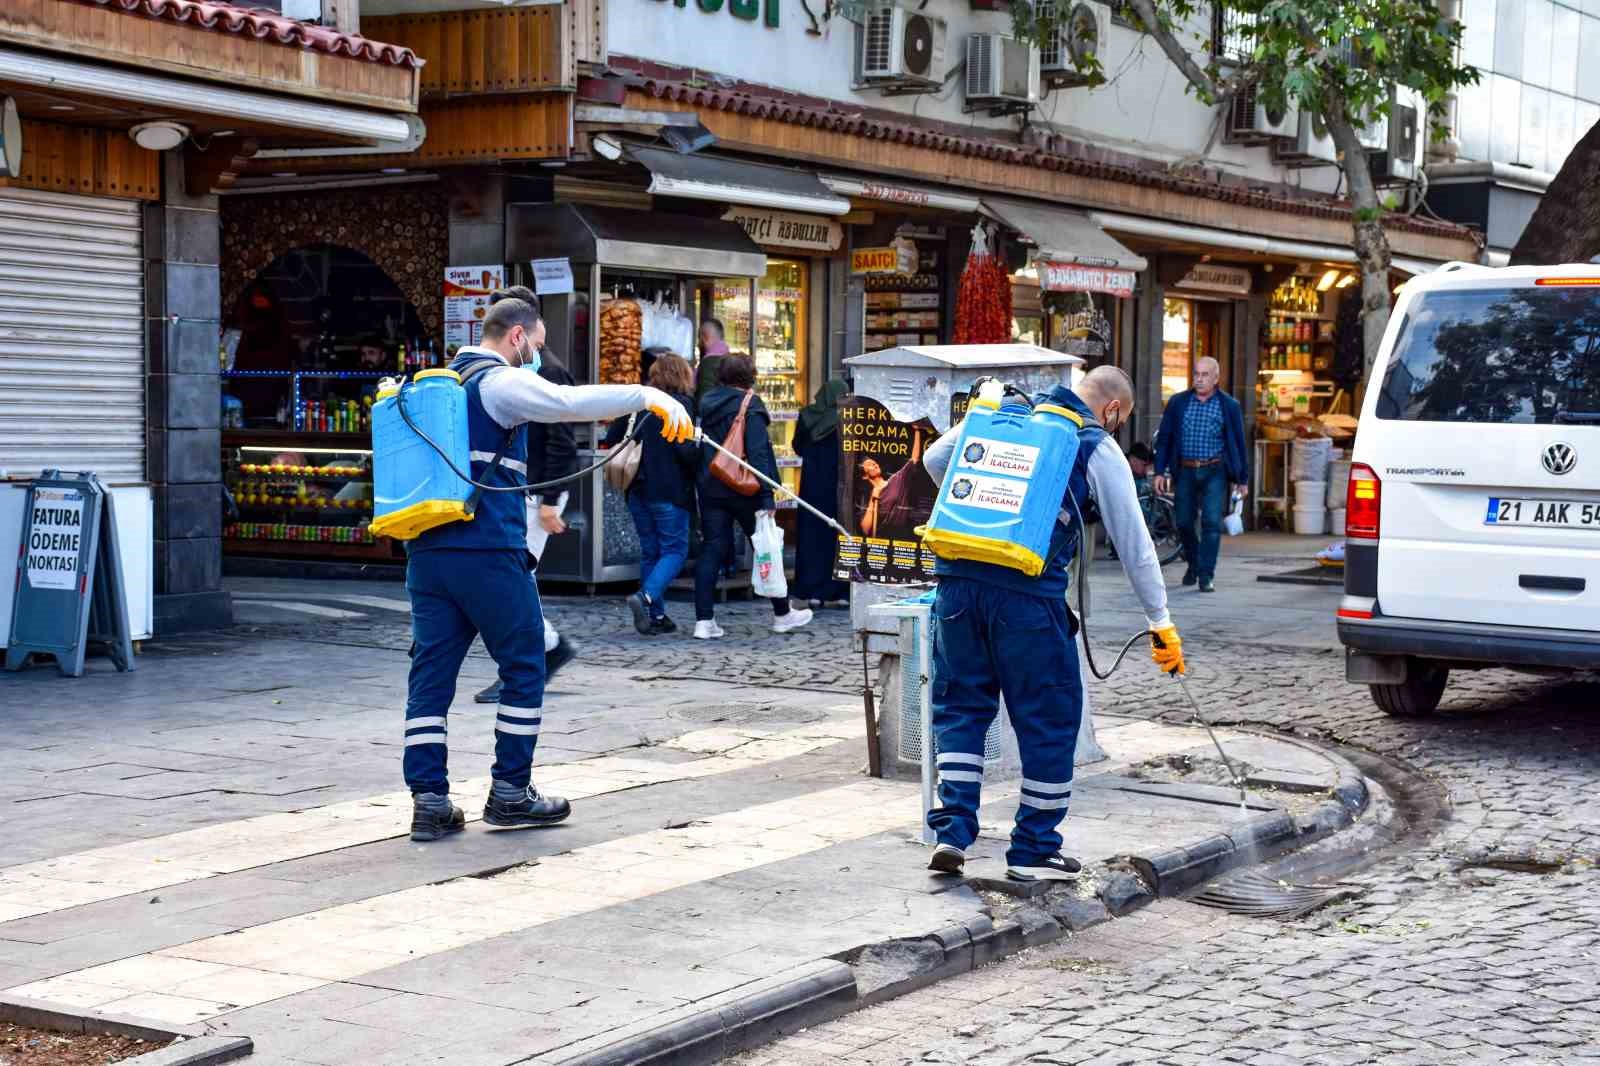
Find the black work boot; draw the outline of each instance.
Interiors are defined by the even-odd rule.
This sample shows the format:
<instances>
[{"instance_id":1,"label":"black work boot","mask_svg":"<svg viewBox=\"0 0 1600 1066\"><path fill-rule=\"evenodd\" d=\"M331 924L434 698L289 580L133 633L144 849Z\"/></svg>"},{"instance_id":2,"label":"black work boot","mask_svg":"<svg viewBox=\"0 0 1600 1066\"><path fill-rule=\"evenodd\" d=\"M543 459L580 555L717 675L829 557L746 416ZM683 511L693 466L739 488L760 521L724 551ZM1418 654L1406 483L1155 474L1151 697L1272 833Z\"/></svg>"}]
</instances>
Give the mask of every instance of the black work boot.
<instances>
[{"instance_id":1,"label":"black work boot","mask_svg":"<svg viewBox=\"0 0 1600 1066\"><path fill-rule=\"evenodd\" d=\"M451 803L446 795L430 793L414 793L414 810L410 836L411 840L418 842L434 842L447 835L460 832L464 829L465 821L463 811Z\"/></svg>"},{"instance_id":2,"label":"black work boot","mask_svg":"<svg viewBox=\"0 0 1600 1066\"><path fill-rule=\"evenodd\" d=\"M531 785L521 791L497 781L492 786L484 811L483 820L487 825L503 828L526 828L553 825L566 819L572 811L569 802L561 797L542 795Z\"/></svg>"},{"instance_id":3,"label":"black work boot","mask_svg":"<svg viewBox=\"0 0 1600 1066\"><path fill-rule=\"evenodd\" d=\"M550 682L558 671L574 659L577 651L564 635L559 635L556 647L545 652L546 685Z\"/></svg>"},{"instance_id":4,"label":"black work boot","mask_svg":"<svg viewBox=\"0 0 1600 1066\"><path fill-rule=\"evenodd\" d=\"M498 680L473 696L476 704L499 704L502 685Z\"/></svg>"}]
</instances>

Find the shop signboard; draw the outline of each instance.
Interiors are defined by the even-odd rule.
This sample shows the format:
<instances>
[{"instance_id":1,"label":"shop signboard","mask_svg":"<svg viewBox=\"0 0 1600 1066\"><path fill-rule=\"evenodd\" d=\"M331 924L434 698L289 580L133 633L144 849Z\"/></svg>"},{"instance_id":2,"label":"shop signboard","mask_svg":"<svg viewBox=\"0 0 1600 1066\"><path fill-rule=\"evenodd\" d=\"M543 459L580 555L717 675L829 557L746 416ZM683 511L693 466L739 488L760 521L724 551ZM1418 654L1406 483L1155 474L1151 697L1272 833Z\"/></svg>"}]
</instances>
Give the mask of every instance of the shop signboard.
<instances>
[{"instance_id":1,"label":"shop signboard","mask_svg":"<svg viewBox=\"0 0 1600 1066\"><path fill-rule=\"evenodd\" d=\"M837 222L823 216L746 207L732 207L724 214L723 220L739 223L755 243L765 246L821 252L833 252L840 247L843 237L842 226Z\"/></svg>"},{"instance_id":2,"label":"shop signboard","mask_svg":"<svg viewBox=\"0 0 1600 1066\"><path fill-rule=\"evenodd\" d=\"M1131 297L1135 288L1136 276L1134 271L1054 261L1045 261L1038 264L1041 288L1047 291L1102 293L1119 297Z\"/></svg>"},{"instance_id":3,"label":"shop signboard","mask_svg":"<svg viewBox=\"0 0 1600 1066\"><path fill-rule=\"evenodd\" d=\"M907 241L888 246L854 249L851 253L851 274L856 275L887 274L915 274L917 269L918 259L916 248Z\"/></svg>"},{"instance_id":4,"label":"shop signboard","mask_svg":"<svg viewBox=\"0 0 1600 1066\"><path fill-rule=\"evenodd\" d=\"M1253 282L1252 274L1247 268L1217 264L1199 263L1176 284L1178 289L1201 292L1210 292L1240 296L1250 295Z\"/></svg>"},{"instance_id":5,"label":"shop signboard","mask_svg":"<svg viewBox=\"0 0 1600 1066\"><path fill-rule=\"evenodd\" d=\"M570 259L562 257L558 258L531 260L530 266L534 279L534 292L540 296L566 294L574 292L574 281Z\"/></svg>"},{"instance_id":6,"label":"shop signboard","mask_svg":"<svg viewBox=\"0 0 1600 1066\"><path fill-rule=\"evenodd\" d=\"M939 487L922 463L923 453L940 435L928 417L909 422L896 421L886 406L866 396L850 395L840 401L840 439L841 455L838 515L851 535L840 537L834 575L840 580L863 580L887 585L933 581L934 557L915 531L929 521Z\"/></svg>"},{"instance_id":7,"label":"shop signboard","mask_svg":"<svg viewBox=\"0 0 1600 1066\"><path fill-rule=\"evenodd\" d=\"M482 266L454 266L445 268L444 279L445 340L447 353L453 354L457 348L478 343L482 335L482 321L487 312L490 294L504 285L504 269L502 265Z\"/></svg>"}]
</instances>

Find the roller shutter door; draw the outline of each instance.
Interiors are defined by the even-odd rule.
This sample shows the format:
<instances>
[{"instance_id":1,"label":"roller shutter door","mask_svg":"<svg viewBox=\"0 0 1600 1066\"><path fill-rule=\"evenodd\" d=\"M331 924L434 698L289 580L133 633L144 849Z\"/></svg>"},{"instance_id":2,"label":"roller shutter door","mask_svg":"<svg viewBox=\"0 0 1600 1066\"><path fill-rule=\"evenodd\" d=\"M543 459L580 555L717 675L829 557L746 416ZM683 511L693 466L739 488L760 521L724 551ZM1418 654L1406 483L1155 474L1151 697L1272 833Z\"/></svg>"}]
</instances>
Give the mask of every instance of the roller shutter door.
<instances>
[{"instance_id":1,"label":"roller shutter door","mask_svg":"<svg viewBox=\"0 0 1600 1066\"><path fill-rule=\"evenodd\" d=\"M145 376L141 208L138 202L0 188L0 469L14 475L35 475L45 467L94 471L107 481L140 481L145 479Z\"/></svg>"}]
</instances>

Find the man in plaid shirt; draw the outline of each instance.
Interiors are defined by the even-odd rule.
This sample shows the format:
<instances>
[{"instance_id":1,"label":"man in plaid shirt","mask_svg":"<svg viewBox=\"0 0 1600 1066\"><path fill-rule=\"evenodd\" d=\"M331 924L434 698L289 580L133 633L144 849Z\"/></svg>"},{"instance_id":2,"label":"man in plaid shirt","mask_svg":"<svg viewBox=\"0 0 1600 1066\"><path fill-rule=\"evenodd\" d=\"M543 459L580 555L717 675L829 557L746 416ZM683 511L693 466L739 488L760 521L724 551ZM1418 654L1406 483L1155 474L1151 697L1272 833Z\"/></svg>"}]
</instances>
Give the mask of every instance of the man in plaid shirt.
<instances>
[{"instance_id":1,"label":"man in plaid shirt","mask_svg":"<svg viewBox=\"0 0 1600 1066\"><path fill-rule=\"evenodd\" d=\"M1193 388L1173 396L1164 411L1157 442L1155 490L1163 494L1175 491L1175 510L1188 568L1182 581L1185 586L1198 584L1200 592L1213 592L1216 563L1220 548L1222 521L1231 490L1242 496L1248 492L1249 470L1240 405L1218 387L1220 368L1216 360L1205 356L1194 363Z\"/></svg>"}]
</instances>

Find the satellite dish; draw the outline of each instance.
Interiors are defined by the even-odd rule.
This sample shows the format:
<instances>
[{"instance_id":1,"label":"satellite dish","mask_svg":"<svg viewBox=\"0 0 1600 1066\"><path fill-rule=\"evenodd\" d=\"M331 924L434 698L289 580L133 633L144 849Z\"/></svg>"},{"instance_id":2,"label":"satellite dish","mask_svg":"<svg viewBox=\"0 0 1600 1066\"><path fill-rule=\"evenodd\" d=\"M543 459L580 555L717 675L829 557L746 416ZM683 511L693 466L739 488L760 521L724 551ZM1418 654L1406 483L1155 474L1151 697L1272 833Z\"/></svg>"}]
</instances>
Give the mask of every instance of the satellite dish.
<instances>
[{"instance_id":1,"label":"satellite dish","mask_svg":"<svg viewBox=\"0 0 1600 1066\"><path fill-rule=\"evenodd\" d=\"M21 169L23 152L22 129L17 107L14 98L5 97L0 107L0 177L17 177Z\"/></svg>"},{"instance_id":2,"label":"satellite dish","mask_svg":"<svg viewBox=\"0 0 1600 1066\"><path fill-rule=\"evenodd\" d=\"M903 68L908 73L920 76L930 76L933 56L934 31L926 16L916 14L908 17L905 22L903 38Z\"/></svg>"}]
</instances>

